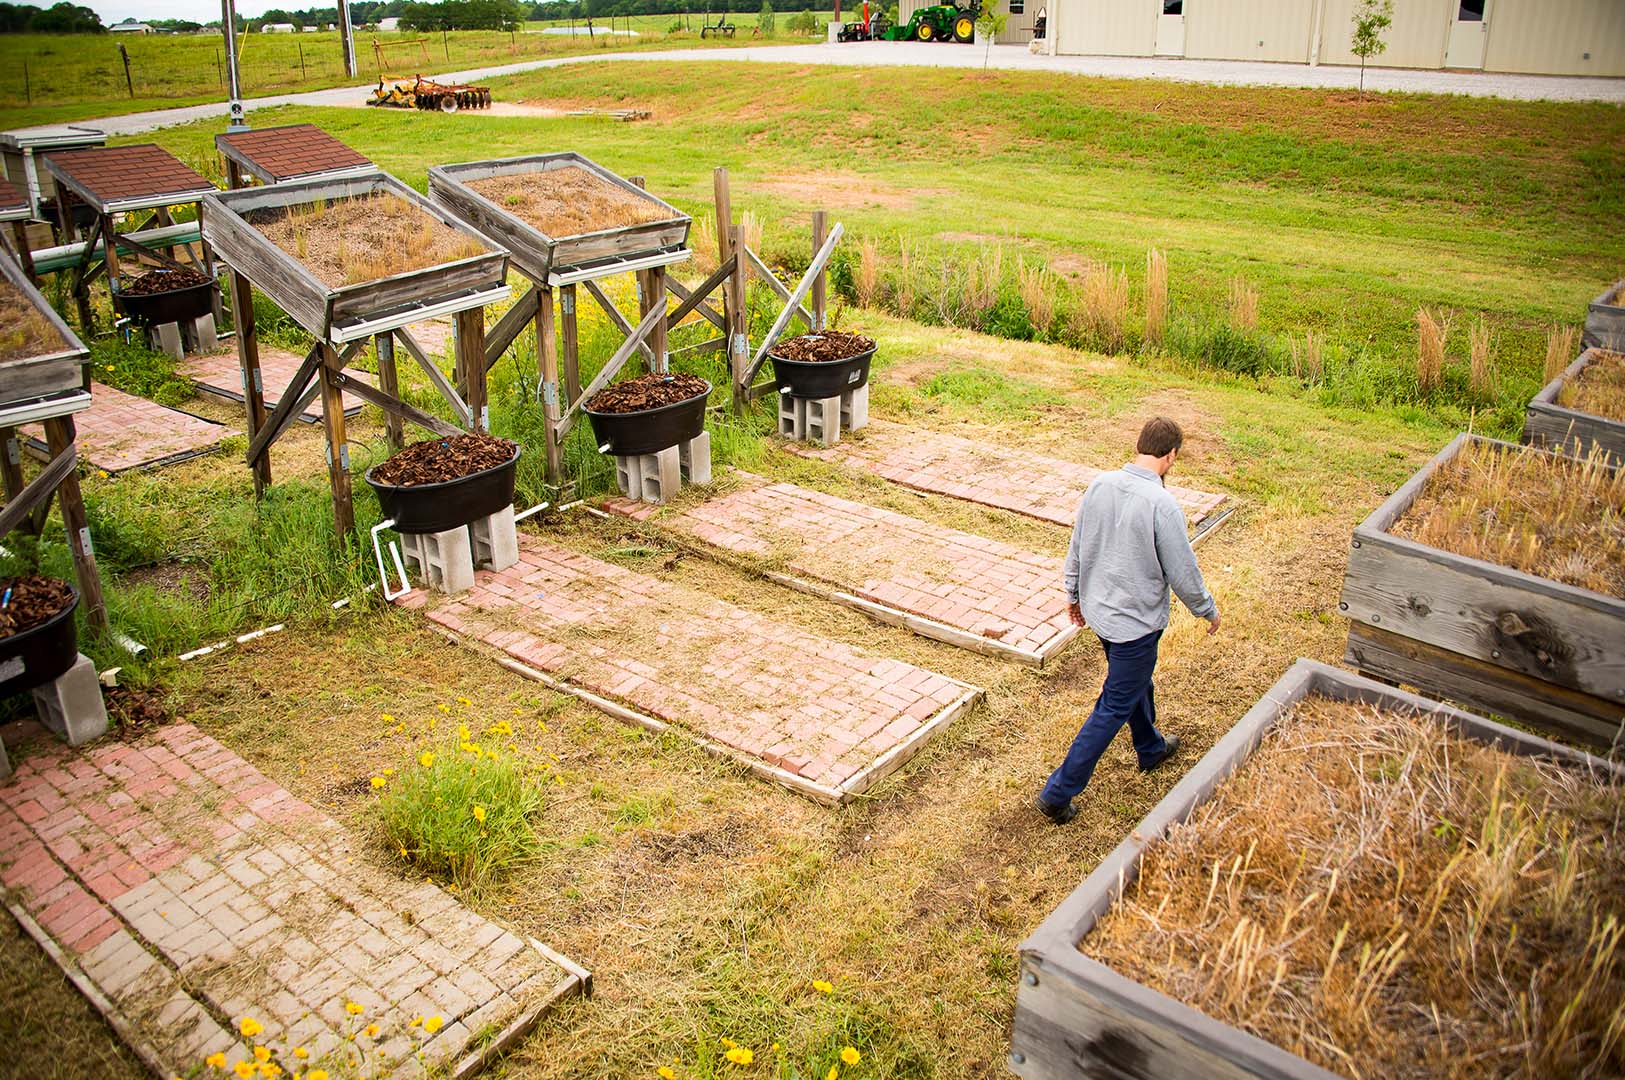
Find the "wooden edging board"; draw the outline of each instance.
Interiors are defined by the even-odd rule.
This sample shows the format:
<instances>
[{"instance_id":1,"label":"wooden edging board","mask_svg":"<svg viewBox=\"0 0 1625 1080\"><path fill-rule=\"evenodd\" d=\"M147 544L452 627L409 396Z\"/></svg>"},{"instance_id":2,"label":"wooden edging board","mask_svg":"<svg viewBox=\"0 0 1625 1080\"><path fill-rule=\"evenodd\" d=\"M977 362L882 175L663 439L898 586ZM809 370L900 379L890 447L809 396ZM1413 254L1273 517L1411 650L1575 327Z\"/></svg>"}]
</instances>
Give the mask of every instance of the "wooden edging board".
<instances>
[{"instance_id":1,"label":"wooden edging board","mask_svg":"<svg viewBox=\"0 0 1625 1080\"><path fill-rule=\"evenodd\" d=\"M1625 278L1610 286L1601 294L1588 304L1587 315L1582 336L1582 345L1587 348L1598 347L1618 351L1625 351Z\"/></svg>"},{"instance_id":2,"label":"wooden edging board","mask_svg":"<svg viewBox=\"0 0 1625 1080\"><path fill-rule=\"evenodd\" d=\"M1436 667L1420 686L1430 693L1543 725L1551 719L1538 709L1512 712L1500 701L1486 699L1475 671L1509 671L1571 691L1590 719L1597 742L1610 743L1625 714L1625 600L1442 550L1390 534L1391 527L1410 508L1430 478L1472 442L1494 446L1504 452L1561 456L1554 452L1461 433L1355 529L1339 608L1354 624L1411 639L1461 659L1461 667ZM1362 659L1362 671L1397 680L1409 678L1405 672L1389 672Z\"/></svg>"},{"instance_id":3,"label":"wooden edging board","mask_svg":"<svg viewBox=\"0 0 1625 1080\"><path fill-rule=\"evenodd\" d=\"M389 174L377 171L358 177L322 178L214 193L204 197L203 237L224 261L260 289L281 309L320 340L340 342L349 339L338 324L366 321L398 311L413 312L406 322L482 305L494 299L493 290L506 292L507 250ZM395 196L488 248L483 254L342 287L326 286L294 256L282 250L251 223L246 216L259 211L288 211L317 202L369 195L379 191Z\"/></svg>"},{"instance_id":4,"label":"wooden edging board","mask_svg":"<svg viewBox=\"0 0 1625 1080\"><path fill-rule=\"evenodd\" d=\"M1334 1075L1289 1052L1123 976L1079 951L1079 944L1137 876L1143 854L1175 824L1182 822L1245 762L1284 711L1309 694L1436 716L1458 737L1490 744L1515 755L1545 758L1567 766L1625 776L1625 767L1318 662L1300 658L1019 947L1021 967L1008 1063L1012 1071L1031 1080L1143 1078L1147 1080L1333 1080Z\"/></svg>"},{"instance_id":5,"label":"wooden edging board","mask_svg":"<svg viewBox=\"0 0 1625 1080\"><path fill-rule=\"evenodd\" d=\"M63 343L63 347L55 351L0 363L0 403L25 401L58 393L80 391L84 386L83 365L88 359L88 349L23 272L19 264L9 257L0 254L0 276L43 316Z\"/></svg>"},{"instance_id":6,"label":"wooden edging board","mask_svg":"<svg viewBox=\"0 0 1625 1080\"><path fill-rule=\"evenodd\" d=\"M1625 423L1559 405L1558 398L1565 385L1578 378L1589 365L1601 360L1606 349L1589 347L1561 374L1545 386L1528 404L1522 438L1525 444L1559 450L1582 457L1597 448L1607 453L1614 465L1625 463Z\"/></svg>"},{"instance_id":7,"label":"wooden edging board","mask_svg":"<svg viewBox=\"0 0 1625 1080\"><path fill-rule=\"evenodd\" d=\"M584 264L610 261L606 274L620 269L614 263L684 246L691 221L690 216L577 152L563 152L433 166L428 171L430 198L474 228L507 246L516 265L535 282L547 282L550 276ZM477 192L467 182L494 177L547 171L574 166L670 213L667 219L563 237L550 237L537 227Z\"/></svg>"}]
</instances>

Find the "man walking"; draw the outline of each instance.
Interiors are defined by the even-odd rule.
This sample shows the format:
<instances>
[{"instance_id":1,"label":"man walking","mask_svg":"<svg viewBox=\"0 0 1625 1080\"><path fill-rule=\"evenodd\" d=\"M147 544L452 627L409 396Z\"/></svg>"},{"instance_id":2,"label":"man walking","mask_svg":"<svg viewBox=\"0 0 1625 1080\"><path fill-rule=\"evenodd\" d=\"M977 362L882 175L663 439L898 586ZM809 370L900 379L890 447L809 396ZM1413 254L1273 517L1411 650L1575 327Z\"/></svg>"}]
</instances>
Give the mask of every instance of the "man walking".
<instances>
[{"instance_id":1,"label":"man walking","mask_svg":"<svg viewBox=\"0 0 1625 1080\"><path fill-rule=\"evenodd\" d=\"M1187 536L1184 515L1175 498L1164 489L1163 479L1176 461L1184 438L1174 421L1159 416L1147 422L1138 437L1136 458L1119 470L1105 473L1090 484L1079 506L1063 573L1073 624L1091 627L1100 638L1108 662L1104 688L1063 762L1051 776L1037 799L1038 810L1059 825L1077 816L1071 800L1086 787L1100 757L1125 722L1130 728L1141 771L1150 771L1175 754L1179 744L1178 736L1163 737L1156 728L1152 681L1159 640L1169 621L1170 588L1195 616L1208 620L1210 635L1219 631L1220 619L1216 604L1204 583Z\"/></svg>"}]
</instances>

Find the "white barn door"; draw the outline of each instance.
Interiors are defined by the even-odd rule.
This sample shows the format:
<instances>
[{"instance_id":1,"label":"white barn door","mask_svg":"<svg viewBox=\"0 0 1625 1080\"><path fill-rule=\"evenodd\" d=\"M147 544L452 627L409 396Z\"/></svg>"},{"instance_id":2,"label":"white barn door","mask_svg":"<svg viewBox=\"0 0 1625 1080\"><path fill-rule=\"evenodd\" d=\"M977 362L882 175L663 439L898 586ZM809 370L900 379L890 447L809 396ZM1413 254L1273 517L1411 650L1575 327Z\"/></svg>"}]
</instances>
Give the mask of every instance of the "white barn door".
<instances>
[{"instance_id":1,"label":"white barn door","mask_svg":"<svg viewBox=\"0 0 1625 1080\"><path fill-rule=\"evenodd\" d=\"M1480 69L1484 67L1488 22L1494 0L1457 0L1457 10L1450 29L1445 58L1445 68Z\"/></svg>"}]
</instances>

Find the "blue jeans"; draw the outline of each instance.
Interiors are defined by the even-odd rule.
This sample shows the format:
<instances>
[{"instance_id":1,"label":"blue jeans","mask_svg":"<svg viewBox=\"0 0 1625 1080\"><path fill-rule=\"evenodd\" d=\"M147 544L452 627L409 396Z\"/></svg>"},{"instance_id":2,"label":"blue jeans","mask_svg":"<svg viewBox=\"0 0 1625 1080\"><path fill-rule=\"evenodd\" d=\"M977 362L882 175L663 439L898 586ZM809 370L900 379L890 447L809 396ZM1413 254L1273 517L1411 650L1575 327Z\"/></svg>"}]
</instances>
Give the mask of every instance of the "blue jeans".
<instances>
[{"instance_id":1,"label":"blue jeans","mask_svg":"<svg viewBox=\"0 0 1625 1080\"><path fill-rule=\"evenodd\" d=\"M1063 763L1052 773L1039 799L1054 810L1063 808L1086 787L1100 757L1125 723L1129 725L1141 767L1155 763L1167 747L1155 724L1155 708L1152 682L1161 630L1131 641L1116 643L1100 639L1108 662L1104 686L1092 712L1074 740Z\"/></svg>"}]
</instances>

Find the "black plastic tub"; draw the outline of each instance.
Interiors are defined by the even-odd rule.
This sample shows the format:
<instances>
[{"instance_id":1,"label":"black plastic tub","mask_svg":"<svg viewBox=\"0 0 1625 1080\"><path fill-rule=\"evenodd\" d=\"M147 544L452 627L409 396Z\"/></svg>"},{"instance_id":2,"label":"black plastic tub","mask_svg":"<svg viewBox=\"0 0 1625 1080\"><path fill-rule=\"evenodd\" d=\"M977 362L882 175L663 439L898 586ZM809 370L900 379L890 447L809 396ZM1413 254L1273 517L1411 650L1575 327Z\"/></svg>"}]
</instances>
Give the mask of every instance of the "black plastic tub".
<instances>
[{"instance_id":1,"label":"black plastic tub","mask_svg":"<svg viewBox=\"0 0 1625 1080\"><path fill-rule=\"evenodd\" d=\"M67 672L77 660L77 627L74 616L79 599L78 589L73 589L73 598L64 609L40 625L0 640L0 698L34 689L56 679Z\"/></svg>"},{"instance_id":2,"label":"black plastic tub","mask_svg":"<svg viewBox=\"0 0 1625 1080\"><path fill-rule=\"evenodd\" d=\"M152 294L139 295L113 290L113 300L118 310L136 322L148 326L189 322L213 311L215 284L212 280L195 285Z\"/></svg>"},{"instance_id":3,"label":"black plastic tub","mask_svg":"<svg viewBox=\"0 0 1625 1080\"><path fill-rule=\"evenodd\" d=\"M800 361L784 358L769 352L778 387L792 397L819 400L835 397L844 392L862 387L868 382L872 360L877 346L847 359L836 361Z\"/></svg>"},{"instance_id":4,"label":"black plastic tub","mask_svg":"<svg viewBox=\"0 0 1625 1080\"><path fill-rule=\"evenodd\" d=\"M609 447L605 452L614 456L622 456L654 453L696 438L703 432L705 408L712 385L707 380L706 391L691 398L654 409L625 413L601 413L582 407L588 417L598 445Z\"/></svg>"},{"instance_id":5,"label":"black plastic tub","mask_svg":"<svg viewBox=\"0 0 1625 1080\"><path fill-rule=\"evenodd\" d=\"M512 456L507 462L457 479L434 484L398 486L376 482L372 475L377 466L368 469L363 478L377 493L386 520L392 518L396 532L408 534L436 533L465 526L513 503L516 465L522 448L516 445Z\"/></svg>"}]
</instances>

